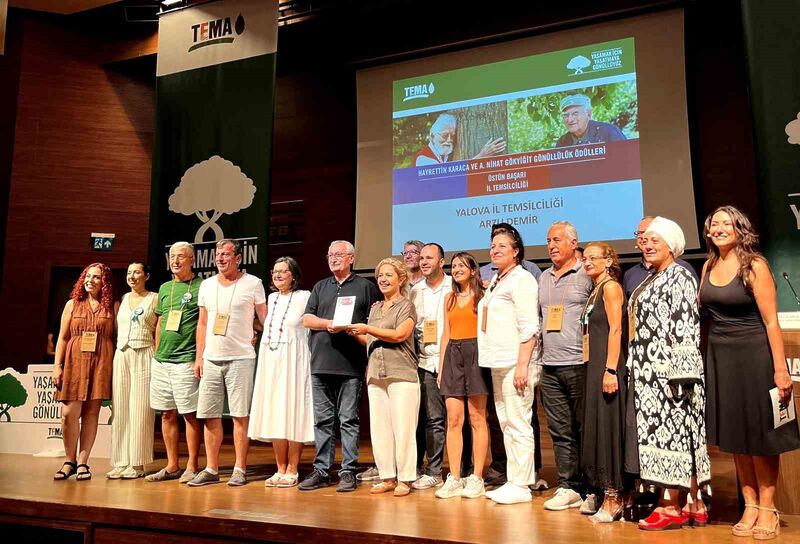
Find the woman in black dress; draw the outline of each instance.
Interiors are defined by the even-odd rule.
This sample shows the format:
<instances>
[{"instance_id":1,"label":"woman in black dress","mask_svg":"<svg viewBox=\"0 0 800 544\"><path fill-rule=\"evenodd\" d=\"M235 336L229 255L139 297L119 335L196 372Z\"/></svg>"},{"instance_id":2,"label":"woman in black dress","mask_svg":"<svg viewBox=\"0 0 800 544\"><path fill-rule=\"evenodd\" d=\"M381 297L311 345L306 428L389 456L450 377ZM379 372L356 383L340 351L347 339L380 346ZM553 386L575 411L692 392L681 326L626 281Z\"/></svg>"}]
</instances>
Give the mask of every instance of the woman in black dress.
<instances>
[{"instance_id":1,"label":"woman in black dress","mask_svg":"<svg viewBox=\"0 0 800 544\"><path fill-rule=\"evenodd\" d=\"M621 271L617 254L609 245L603 242L594 242L587 245L582 259L586 273L593 280L594 288L586 303L581 320L584 338L583 357L587 367L584 398L584 422L582 429L581 467L588 484L596 494L604 494L604 500L600 509L590 518L594 522L604 523L617 520L621 515L623 506L620 495L623 486L624 422L626 371L622 344L622 320L624 304L623 290L619 282Z\"/></svg>"},{"instance_id":2,"label":"woman in black dress","mask_svg":"<svg viewBox=\"0 0 800 544\"><path fill-rule=\"evenodd\" d=\"M709 442L718 445L721 450L733 454L745 505L743 516L733 528L733 534L764 540L777 537L780 525L773 501L779 469L779 454L800 448L800 435L796 421L774 428L770 390L776 387L782 403L791 402L792 382L786 365L782 338L776 311L776 288L767 262L757 250L757 237L747 217L734 207L724 205L707 217L704 230L710 257L704 266L699 298L711 321L708 345L707 425Z\"/></svg>"}]
</instances>

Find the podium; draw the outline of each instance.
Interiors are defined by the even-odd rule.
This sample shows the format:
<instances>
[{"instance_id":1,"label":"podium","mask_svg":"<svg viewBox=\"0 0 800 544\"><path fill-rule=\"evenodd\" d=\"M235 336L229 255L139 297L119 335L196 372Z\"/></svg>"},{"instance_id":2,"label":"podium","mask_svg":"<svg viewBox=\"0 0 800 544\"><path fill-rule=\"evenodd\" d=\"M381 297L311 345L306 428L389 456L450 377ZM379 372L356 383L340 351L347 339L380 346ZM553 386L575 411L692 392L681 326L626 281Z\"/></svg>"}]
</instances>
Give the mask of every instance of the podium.
<instances>
[{"instance_id":1,"label":"podium","mask_svg":"<svg viewBox=\"0 0 800 544\"><path fill-rule=\"evenodd\" d=\"M778 510L786 514L800 514L800 449L781 455L779 477L775 499L775 503ZM782 329L786 357L790 365L790 370L794 384L794 401L800 418L800 329Z\"/></svg>"}]
</instances>

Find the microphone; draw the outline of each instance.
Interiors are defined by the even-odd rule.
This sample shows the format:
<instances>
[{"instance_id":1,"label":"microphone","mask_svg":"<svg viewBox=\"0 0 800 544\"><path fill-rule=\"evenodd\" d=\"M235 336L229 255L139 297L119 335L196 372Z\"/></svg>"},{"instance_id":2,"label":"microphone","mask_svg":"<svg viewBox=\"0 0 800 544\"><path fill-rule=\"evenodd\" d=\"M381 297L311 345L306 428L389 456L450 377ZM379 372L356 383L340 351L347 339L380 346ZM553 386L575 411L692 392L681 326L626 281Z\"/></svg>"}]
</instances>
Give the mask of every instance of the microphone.
<instances>
[{"instance_id":1,"label":"microphone","mask_svg":"<svg viewBox=\"0 0 800 544\"><path fill-rule=\"evenodd\" d=\"M783 272L782 275L784 279L790 288L795 298L796 302L800 305L800 298L794 288L791 282L790 282L788 274L785 272Z\"/></svg>"}]
</instances>

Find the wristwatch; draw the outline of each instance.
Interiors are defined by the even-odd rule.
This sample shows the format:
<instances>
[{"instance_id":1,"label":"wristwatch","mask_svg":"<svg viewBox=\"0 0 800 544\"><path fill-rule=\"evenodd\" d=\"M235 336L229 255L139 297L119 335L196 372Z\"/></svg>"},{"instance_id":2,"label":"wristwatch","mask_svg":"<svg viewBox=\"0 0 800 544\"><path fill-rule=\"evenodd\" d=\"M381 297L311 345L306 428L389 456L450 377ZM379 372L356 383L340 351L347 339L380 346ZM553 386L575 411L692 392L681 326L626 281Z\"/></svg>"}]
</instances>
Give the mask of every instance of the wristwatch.
<instances>
[{"instance_id":1,"label":"wristwatch","mask_svg":"<svg viewBox=\"0 0 800 544\"><path fill-rule=\"evenodd\" d=\"M606 366L605 371L608 373L615 376L617 375L617 371L618 370L607 367Z\"/></svg>"}]
</instances>

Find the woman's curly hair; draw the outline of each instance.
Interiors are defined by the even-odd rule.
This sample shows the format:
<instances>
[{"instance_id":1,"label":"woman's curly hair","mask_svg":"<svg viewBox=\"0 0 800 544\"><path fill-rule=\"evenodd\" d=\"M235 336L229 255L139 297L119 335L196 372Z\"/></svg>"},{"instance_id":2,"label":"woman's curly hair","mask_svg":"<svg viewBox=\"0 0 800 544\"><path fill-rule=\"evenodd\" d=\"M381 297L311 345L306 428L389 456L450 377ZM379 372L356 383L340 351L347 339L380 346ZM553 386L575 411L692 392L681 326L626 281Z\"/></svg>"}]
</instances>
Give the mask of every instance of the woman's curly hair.
<instances>
[{"instance_id":1,"label":"woman's curly hair","mask_svg":"<svg viewBox=\"0 0 800 544\"><path fill-rule=\"evenodd\" d=\"M84 287L85 278L88 270L94 267L99 268L101 272L101 280L100 303L106 310L113 313L114 307L114 284L112 271L108 266L102 263L92 263L85 267L73 287L70 297L74 302L80 302L87 299L88 294Z\"/></svg>"}]
</instances>

